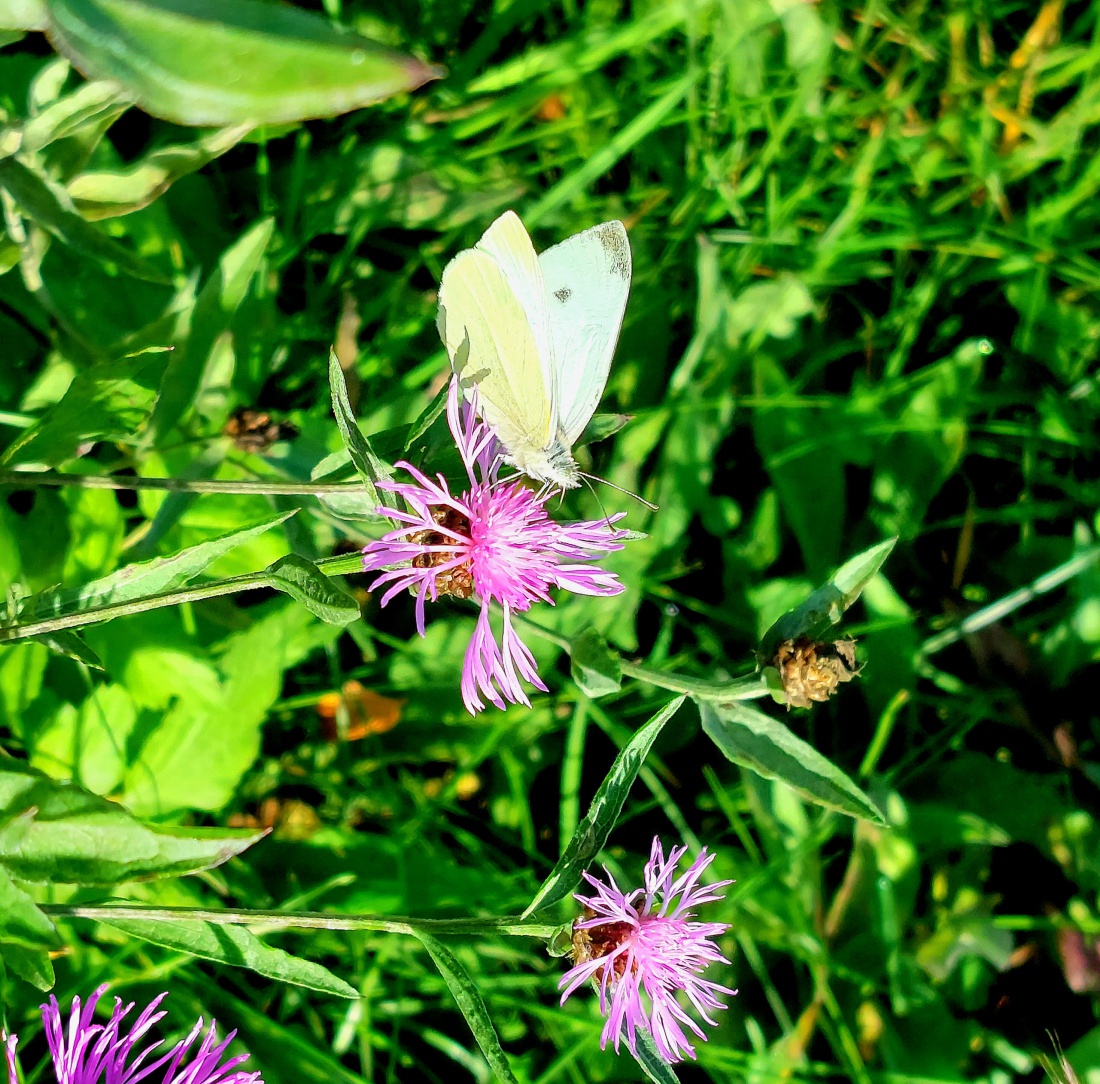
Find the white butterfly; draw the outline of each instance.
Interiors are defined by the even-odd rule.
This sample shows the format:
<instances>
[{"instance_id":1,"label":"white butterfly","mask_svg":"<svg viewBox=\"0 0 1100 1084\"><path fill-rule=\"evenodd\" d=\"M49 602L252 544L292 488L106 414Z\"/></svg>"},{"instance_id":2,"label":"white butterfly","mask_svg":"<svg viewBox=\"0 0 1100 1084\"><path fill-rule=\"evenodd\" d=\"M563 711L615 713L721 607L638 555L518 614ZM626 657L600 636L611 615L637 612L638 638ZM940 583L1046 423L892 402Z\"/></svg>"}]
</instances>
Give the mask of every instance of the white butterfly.
<instances>
[{"instance_id":1,"label":"white butterfly","mask_svg":"<svg viewBox=\"0 0 1100 1084\"><path fill-rule=\"evenodd\" d=\"M570 451L599 404L622 323L631 278L631 254L624 225L612 220L575 235L538 255L518 216L509 210L492 223L475 247L458 253L444 269L439 294L438 328L455 370L470 396L476 388L479 411L504 445L507 461L537 481L562 488L576 488L581 475Z\"/></svg>"}]
</instances>

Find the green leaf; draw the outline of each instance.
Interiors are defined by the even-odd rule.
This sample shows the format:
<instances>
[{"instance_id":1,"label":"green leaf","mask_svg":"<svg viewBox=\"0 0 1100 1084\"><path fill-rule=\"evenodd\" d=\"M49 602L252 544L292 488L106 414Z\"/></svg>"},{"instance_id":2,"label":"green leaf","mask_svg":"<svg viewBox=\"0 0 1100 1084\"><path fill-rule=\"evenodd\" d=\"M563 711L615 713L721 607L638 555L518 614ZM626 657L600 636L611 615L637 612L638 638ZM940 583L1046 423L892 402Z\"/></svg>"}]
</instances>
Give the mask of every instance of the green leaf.
<instances>
[{"instance_id":1,"label":"green leaf","mask_svg":"<svg viewBox=\"0 0 1100 1084\"><path fill-rule=\"evenodd\" d=\"M128 880L192 873L219 865L256 842L265 833L243 830L162 827L143 824L118 805L71 784L57 782L32 770L13 766L10 762L0 767L0 817L11 818L0 830L0 866L22 880L44 883L91 884L113 884Z\"/></svg>"},{"instance_id":2,"label":"green leaf","mask_svg":"<svg viewBox=\"0 0 1100 1084\"><path fill-rule=\"evenodd\" d=\"M392 469L376 455L369 442L360 429L352 411L342 368L334 350L330 350L329 365L329 380L333 408L342 441L367 491L368 500L373 507L382 504L375 486L379 481L392 475Z\"/></svg>"},{"instance_id":3,"label":"green leaf","mask_svg":"<svg viewBox=\"0 0 1100 1084\"><path fill-rule=\"evenodd\" d=\"M11 879L4 870L0 868L0 943L15 943L30 948L57 947L60 943L60 939L52 921L37 907L31 897Z\"/></svg>"},{"instance_id":4,"label":"green leaf","mask_svg":"<svg viewBox=\"0 0 1100 1084\"><path fill-rule=\"evenodd\" d=\"M593 414L578 440L577 443L583 445L600 441L608 438L616 433L632 420L632 415L616 413L609 414L603 413Z\"/></svg>"},{"instance_id":5,"label":"green leaf","mask_svg":"<svg viewBox=\"0 0 1100 1084\"><path fill-rule=\"evenodd\" d=\"M151 114L186 125L278 124L340 114L416 87L442 74L439 69L391 52L355 34L340 32L327 20L286 5L246 0L81 0L49 0L49 35L54 47L90 76L118 81Z\"/></svg>"},{"instance_id":6,"label":"green leaf","mask_svg":"<svg viewBox=\"0 0 1100 1084\"><path fill-rule=\"evenodd\" d=\"M649 1080L656 1084L679 1084L677 1076L669 1064L662 1058L650 1033L645 1028L640 1028L636 1034L636 1050L633 1054L634 1058Z\"/></svg>"},{"instance_id":7,"label":"green leaf","mask_svg":"<svg viewBox=\"0 0 1100 1084\"><path fill-rule=\"evenodd\" d=\"M45 0L0 0L0 28L7 30L41 31L45 29L47 24L47 16Z\"/></svg>"},{"instance_id":8,"label":"green leaf","mask_svg":"<svg viewBox=\"0 0 1100 1084\"><path fill-rule=\"evenodd\" d=\"M189 411L199 391L210 355L247 295L250 284L259 268L274 227L274 219L266 218L256 223L222 254L217 266L198 294L188 319L176 336L175 348L164 373L160 396L151 424L151 440L170 431Z\"/></svg>"},{"instance_id":9,"label":"green leaf","mask_svg":"<svg viewBox=\"0 0 1100 1084\"><path fill-rule=\"evenodd\" d=\"M37 154L56 142L70 138L88 130L105 130L131 104L117 84L94 81L83 84L70 94L66 94L25 123L20 151L24 156Z\"/></svg>"},{"instance_id":10,"label":"green leaf","mask_svg":"<svg viewBox=\"0 0 1100 1084\"><path fill-rule=\"evenodd\" d=\"M828 582L821 586L802 604L779 618L762 638L760 652L762 658L771 659L782 642L803 637L813 640L820 640L831 626L839 622L844 613L859 597L867 583L875 576L896 544L897 538L891 538L873 546L845 562Z\"/></svg>"},{"instance_id":11,"label":"green leaf","mask_svg":"<svg viewBox=\"0 0 1100 1084\"><path fill-rule=\"evenodd\" d=\"M87 171L75 177L68 185L68 191L75 207L85 219L96 220L126 215L149 205L179 179L194 172L232 148L253 129L249 124L216 129L192 144L173 145L157 149L126 169Z\"/></svg>"},{"instance_id":12,"label":"green leaf","mask_svg":"<svg viewBox=\"0 0 1100 1084\"><path fill-rule=\"evenodd\" d=\"M629 791L641 768L648 753L664 726L683 704L685 697L681 696L667 704L638 730L616 758L608 774L599 787L585 816L578 826L555 866L523 914L523 918L566 897L578 884L582 872L602 849L615 825Z\"/></svg>"},{"instance_id":13,"label":"green leaf","mask_svg":"<svg viewBox=\"0 0 1100 1084\"><path fill-rule=\"evenodd\" d=\"M496 1078L503 1084L517 1084L501 1045L495 1028L489 1016L487 1008L479 990L464 966L446 946L426 932L414 930L415 935L426 948L444 979Z\"/></svg>"},{"instance_id":14,"label":"green leaf","mask_svg":"<svg viewBox=\"0 0 1100 1084\"><path fill-rule=\"evenodd\" d=\"M360 609L358 603L320 570L315 564L296 554L289 554L267 568L270 586L285 593L302 604L312 613L328 623L341 626L349 625L360 617Z\"/></svg>"},{"instance_id":15,"label":"green leaf","mask_svg":"<svg viewBox=\"0 0 1100 1084\"><path fill-rule=\"evenodd\" d=\"M88 666L101 671L106 669L98 656L84 641L78 634L72 631L63 629L33 637L36 641L43 644L56 653L71 658Z\"/></svg>"},{"instance_id":16,"label":"green leaf","mask_svg":"<svg viewBox=\"0 0 1100 1084\"><path fill-rule=\"evenodd\" d=\"M621 688L622 672L619 658L608 646L604 639L595 628L590 627L585 629L572 640L570 647L571 671L574 681L586 695L595 698L615 692Z\"/></svg>"},{"instance_id":17,"label":"green leaf","mask_svg":"<svg viewBox=\"0 0 1100 1084\"><path fill-rule=\"evenodd\" d=\"M846 774L782 723L742 702L697 701L704 730L728 759L766 778L780 781L814 803L859 818L882 824L888 823L882 811Z\"/></svg>"},{"instance_id":18,"label":"green leaf","mask_svg":"<svg viewBox=\"0 0 1100 1084\"><path fill-rule=\"evenodd\" d=\"M153 408L163 363L157 356L143 355L97 365L78 373L61 399L40 420L9 447L2 460L5 465L34 463L54 467L71 459L82 445L95 440L114 440L132 442Z\"/></svg>"},{"instance_id":19,"label":"green leaf","mask_svg":"<svg viewBox=\"0 0 1100 1084\"><path fill-rule=\"evenodd\" d=\"M266 945L247 927L208 922L111 918L97 921L142 941L218 963L248 969L269 979L298 986L321 993L351 999L359 998L359 991L320 964L297 957L281 949Z\"/></svg>"},{"instance_id":20,"label":"green leaf","mask_svg":"<svg viewBox=\"0 0 1100 1084\"><path fill-rule=\"evenodd\" d=\"M104 577L78 587L52 589L30 599L25 611L38 617L53 616L119 604L154 595L174 591L189 583L213 562L236 547L250 541L293 516L297 510L290 510L170 555L127 566Z\"/></svg>"},{"instance_id":21,"label":"green leaf","mask_svg":"<svg viewBox=\"0 0 1100 1084\"><path fill-rule=\"evenodd\" d=\"M451 384L447 381L440 389L428 406L411 425L405 440L403 449L406 456L410 453L416 441L427 432L437 419L446 409Z\"/></svg>"},{"instance_id":22,"label":"green leaf","mask_svg":"<svg viewBox=\"0 0 1100 1084\"><path fill-rule=\"evenodd\" d=\"M48 951L42 948L36 948L0 941L0 960L13 973L43 992L51 990L56 982L53 966Z\"/></svg>"},{"instance_id":23,"label":"green leaf","mask_svg":"<svg viewBox=\"0 0 1100 1084\"><path fill-rule=\"evenodd\" d=\"M125 273L142 280L163 284L170 281L165 275L84 220L72 207L67 192L54 186L51 182L13 157L1 157L0 162L0 188L5 189L26 217L71 248L92 258L109 274Z\"/></svg>"}]
</instances>

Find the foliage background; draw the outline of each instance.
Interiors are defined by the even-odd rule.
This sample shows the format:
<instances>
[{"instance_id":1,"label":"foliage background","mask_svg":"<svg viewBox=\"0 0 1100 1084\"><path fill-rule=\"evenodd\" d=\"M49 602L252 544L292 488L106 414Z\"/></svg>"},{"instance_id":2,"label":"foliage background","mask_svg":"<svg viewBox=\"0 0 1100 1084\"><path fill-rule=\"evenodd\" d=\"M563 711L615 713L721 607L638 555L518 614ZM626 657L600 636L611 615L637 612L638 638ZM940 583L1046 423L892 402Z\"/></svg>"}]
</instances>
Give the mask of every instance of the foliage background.
<instances>
[{"instance_id":1,"label":"foliage background","mask_svg":"<svg viewBox=\"0 0 1100 1084\"><path fill-rule=\"evenodd\" d=\"M569 598L536 619L562 636L594 623L628 659L713 678L749 669L760 634L849 555L893 534L901 542L846 621L867 668L832 701L786 721L881 800L893 821L887 829L826 812L716 756L688 705L663 732L603 856L624 880L637 877L653 833L717 850L716 875L738 879L720 919L739 994L684 1079L990 1080L1033 1076L1055 1032L1082 1078L1100 1070L1098 911L1100 759L1094 691L1100 628L1097 570L1098 122L1097 6L1086 3L809 4L792 0L370 4L331 0L327 14L401 51L447 65L450 74L420 91L340 118L259 131L101 230L160 273L140 279L85 246L54 243L33 269L8 229L0 279L0 429L8 471L35 462L75 475L302 481L340 444L327 392L327 353L334 342L363 429L388 457L444 381L433 294L444 262L507 206L518 209L541 248L595 222L621 216L630 231L636 276L604 406L633 420L591 453L595 471L661 505L654 515L609 489L568 495L563 514L623 510L646 535L611 562L629 589L615 600ZM270 590L203 600L87 628L101 672L34 642L0 646L0 729L5 750L59 779L72 779L157 824L270 826L271 836L221 868L182 881L126 883L114 895L144 902L450 916L519 914L558 855L619 747L668 697L639 682L597 701L583 696L553 644L534 642L552 692L525 708L467 717L456 686L471 616L440 604L422 641L402 600L383 612L352 575L364 617L344 631ZM350 981L360 1000L331 998L130 939L106 925L72 921L54 961L61 1000L109 978L128 999L171 987L174 1023L209 1013L236 1026L270 1082L488 1079L488 1069L425 951L395 934L298 932L271 940ZM378 528L304 496L47 488L7 477L0 513L0 581L25 591L77 586L127 564L211 540L299 505L299 514L218 557L207 577L254 573L290 550L312 559L362 544ZM452 943L483 994L520 1081L638 1079L634 1062L599 1051L595 998L555 1005L560 966L534 941L503 938ZM116 171L201 136L131 109L87 144L62 143L46 170ZM0 50L0 106L15 125L80 85L39 34ZM268 409L297 433L260 455L222 435L237 407ZM4 1011L33 1051L36 991L9 973ZM80 382L102 364L121 364L109 398L95 399ZM939 634L1005 596L1003 612L965 637ZM51 886L41 900L101 899L102 891ZM426 455L446 439L437 425L425 437Z\"/></svg>"}]
</instances>

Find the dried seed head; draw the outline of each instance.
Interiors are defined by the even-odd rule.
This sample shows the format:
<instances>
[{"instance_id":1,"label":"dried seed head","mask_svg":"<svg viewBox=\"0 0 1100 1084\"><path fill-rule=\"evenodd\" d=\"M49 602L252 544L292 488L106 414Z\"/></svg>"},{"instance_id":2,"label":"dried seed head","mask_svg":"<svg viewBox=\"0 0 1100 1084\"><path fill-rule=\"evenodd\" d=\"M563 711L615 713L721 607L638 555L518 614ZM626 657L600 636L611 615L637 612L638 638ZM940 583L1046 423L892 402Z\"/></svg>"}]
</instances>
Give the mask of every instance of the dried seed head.
<instances>
[{"instance_id":1,"label":"dried seed head","mask_svg":"<svg viewBox=\"0 0 1100 1084\"><path fill-rule=\"evenodd\" d=\"M274 443L283 440L290 440L298 435L297 429L291 425L275 421L268 412L248 407L239 407L228 419L222 431L241 451L261 454L269 450Z\"/></svg>"},{"instance_id":2,"label":"dried seed head","mask_svg":"<svg viewBox=\"0 0 1100 1084\"><path fill-rule=\"evenodd\" d=\"M779 671L788 707L809 707L812 702L824 702L833 694L839 684L851 681L862 669L856 661L854 639L840 640L831 643L817 642L804 637L785 641L779 647L771 664Z\"/></svg>"},{"instance_id":3,"label":"dried seed head","mask_svg":"<svg viewBox=\"0 0 1100 1084\"><path fill-rule=\"evenodd\" d=\"M470 561L462 565L440 572L435 580L438 595L451 595L460 599L469 599L475 591ZM432 516L435 522L448 530L468 536L471 528L469 519L456 509L442 504L431 507ZM438 567L452 561L456 555L455 551L438 551L419 554L411 560L413 567L424 569ZM454 540L440 532L425 530L409 535L409 543L423 546L443 546Z\"/></svg>"}]
</instances>

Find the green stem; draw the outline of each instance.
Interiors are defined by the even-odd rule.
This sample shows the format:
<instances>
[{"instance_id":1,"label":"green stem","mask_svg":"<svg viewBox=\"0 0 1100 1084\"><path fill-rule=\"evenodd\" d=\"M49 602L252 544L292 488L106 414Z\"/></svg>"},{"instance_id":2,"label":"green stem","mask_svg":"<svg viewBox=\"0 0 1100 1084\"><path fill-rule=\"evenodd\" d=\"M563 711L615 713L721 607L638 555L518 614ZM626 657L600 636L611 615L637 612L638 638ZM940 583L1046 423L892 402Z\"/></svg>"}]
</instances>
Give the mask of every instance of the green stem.
<instances>
[{"instance_id":1,"label":"green stem","mask_svg":"<svg viewBox=\"0 0 1100 1084\"><path fill-rule=\"evenodd\" d=\"M213 909L127 905L43 905L39 908L53 917L90 919L103 922L135 920L148 921L198 921L221 925L263 926L268 929L321 929L347 931L376 931L415 935L418 930L448 935L496 934L542 938L548 938L557 930L558 926L526 922L514 917L471 919L386 918L375 915L353 914L345 915L317 912L291 912L264 910Z\"/></svg>"},{"instance_id":2,"label":"green stem","mask_svg":"<svg viewBox=\"0 0 1100 1084\"><path fill-rule=\"evenodd\" d=\"M53 616L24 624L0 627L0 643L7 643L97 623L154 609L178 605L265 587L272 584L272 576L265 570L176 591L152 595L124 602L89 608L75 613ZM363 558L357 553L320 560L317 564L328 576L361 571Z\"/></svg>"},{"instance_id":3,"label":"green stem","mask_svg":"<svg viewBox=\"0 0 1100 1084\"><path fill-rule=\"evenodd\" d=\"M0 485L23 488L44 487L71 487L125 491L150 490L177 492L264 495L313 495L363 492L362 482L333 483L313 482L299 483L263 480L252 481L244 480L227 481L123 476L70 475L56 472L0 471Z\"/></svg>"},{"instance_id":4,"label":"green stem","mask_svg":"<svg viewBox=\"0 0 1100 1084\"><path fill-rule=\"evenodd\" d=\"M735 680L719 682L671 672L658 671L622 660L620 666L624 675L667 690L683 693L699 699L726 701L756 699L770 694L763 677L757 674Z\"/></svg>"}]
</instances>

